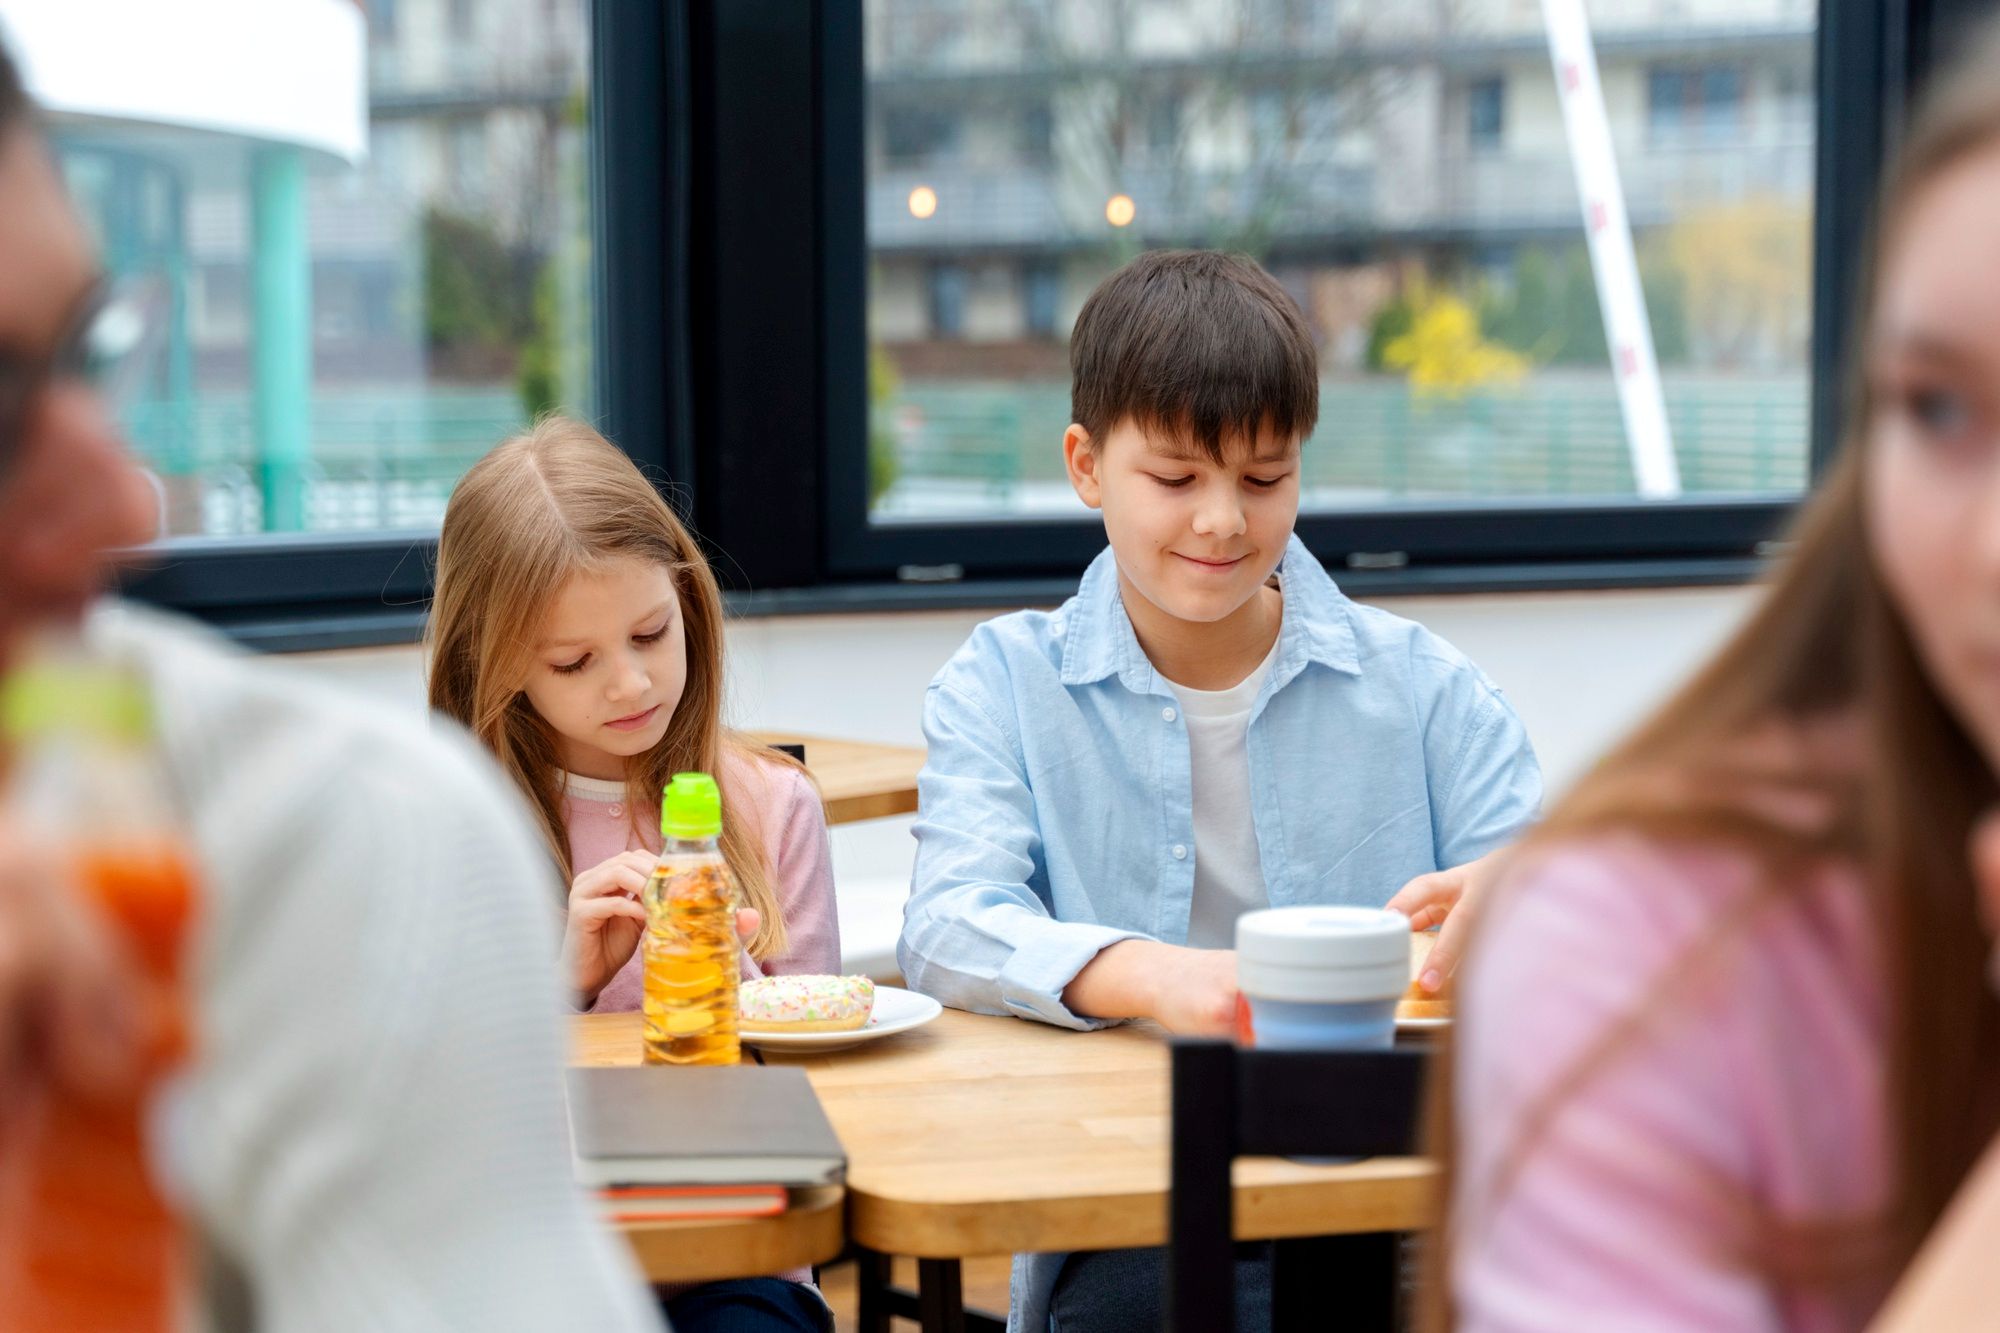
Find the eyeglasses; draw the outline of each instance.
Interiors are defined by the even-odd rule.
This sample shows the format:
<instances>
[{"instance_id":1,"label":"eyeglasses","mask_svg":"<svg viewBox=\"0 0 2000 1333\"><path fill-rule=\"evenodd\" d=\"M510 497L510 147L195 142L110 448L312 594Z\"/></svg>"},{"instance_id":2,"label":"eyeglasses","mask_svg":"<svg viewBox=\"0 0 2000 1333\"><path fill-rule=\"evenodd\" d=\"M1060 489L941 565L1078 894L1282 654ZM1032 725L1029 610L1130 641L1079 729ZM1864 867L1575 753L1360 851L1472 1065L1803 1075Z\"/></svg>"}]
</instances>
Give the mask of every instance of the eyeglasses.
<instances>
[{"instance_id":1,"label":"eyeglasses","mask_svg":"<svg viewBox=\"0 0 2000 1333\"><path fill-rule=\"evenodd\" d=\"M50 350L40 356L23 356L0 349L0 485L6 481L22 450L29 418L42 394L55 382L72 380L101 391L144 339L147 320L136 302L119 299L108 284L99 284L78 305L66 329Z\"/></svg>"}]
</instances>

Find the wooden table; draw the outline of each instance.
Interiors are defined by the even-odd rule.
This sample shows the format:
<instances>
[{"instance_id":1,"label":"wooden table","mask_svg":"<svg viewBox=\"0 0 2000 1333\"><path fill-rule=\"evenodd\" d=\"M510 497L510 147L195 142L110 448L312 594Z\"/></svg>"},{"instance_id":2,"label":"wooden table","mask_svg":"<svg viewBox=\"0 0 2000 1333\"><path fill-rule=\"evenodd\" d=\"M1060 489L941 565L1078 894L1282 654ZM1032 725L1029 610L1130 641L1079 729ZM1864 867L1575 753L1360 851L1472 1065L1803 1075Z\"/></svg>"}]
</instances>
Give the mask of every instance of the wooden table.
<instances>
[{"instance_id":1,"label":"wooden table","mask_svg":"<svg viewBox=\"0 0 2000 1333\"><path fill-rule=\"evenodd\" d=\"M1020 1019L985 1017L950 1010L923 1028L835 1054L786 1060L803 1066L847 1151L846 1218L849 1241L869 1252L915 1256L955 1292L959 1259L1018 1252L1158 1246L1168 1239L1168 1050L1157 1027L1138 1023L1082 1034ZM1434 1223L1433 1167L1421 1159L1385 1158L1329 1168L1271 1159L1244 1159L1234 1166L1236 1235L1241 1239L1414 1230ZM640 1022L637 1014L583 1015L575 1020L573 1058L578 1064L632 1064L640 1058Z\"/></svg>"},{"instance_id":2,"label":"wooden table","mask_svg":"<svg viewBox=\"0 0 2000 1333\"><path fill-rule=\"evenodd\" d=\"M912 813L917 811L917 777L926 757L924 748L895 746L778 732L755 732L750 735L768 745L793 744L804 746L807 767L820 786L828 824L840 824Z\"/></svg>"}]
</instances>

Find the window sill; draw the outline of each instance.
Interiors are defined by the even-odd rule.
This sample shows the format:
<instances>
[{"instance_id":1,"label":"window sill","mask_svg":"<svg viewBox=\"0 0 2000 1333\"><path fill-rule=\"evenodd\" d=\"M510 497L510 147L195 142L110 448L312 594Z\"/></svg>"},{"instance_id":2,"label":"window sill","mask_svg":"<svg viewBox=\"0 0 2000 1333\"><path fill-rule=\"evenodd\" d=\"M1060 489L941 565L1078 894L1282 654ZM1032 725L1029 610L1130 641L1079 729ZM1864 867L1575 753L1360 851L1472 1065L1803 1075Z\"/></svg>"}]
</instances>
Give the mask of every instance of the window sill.
<instances>
[{"instance_id":1,"label":"window sill","mask_svg":"<svg viewBox=\"0 0 2000 1333\"><path fill-rule=\"evenodd\" d=\"M1724 586L1751 582L1764 572L1766 561L1749 558L1500 564L1333 571L1343 591L1360 598ZM999 579L958 582L851 584L725 594L728 612L734 618L1006 609L1055 606L1076 590L1074 579ZM422 607L388 608L316 609L294 616L209 617L211 626L250 650L279 653L411 644L421 640L425 612Z\"/></svg>"}]
</instances>

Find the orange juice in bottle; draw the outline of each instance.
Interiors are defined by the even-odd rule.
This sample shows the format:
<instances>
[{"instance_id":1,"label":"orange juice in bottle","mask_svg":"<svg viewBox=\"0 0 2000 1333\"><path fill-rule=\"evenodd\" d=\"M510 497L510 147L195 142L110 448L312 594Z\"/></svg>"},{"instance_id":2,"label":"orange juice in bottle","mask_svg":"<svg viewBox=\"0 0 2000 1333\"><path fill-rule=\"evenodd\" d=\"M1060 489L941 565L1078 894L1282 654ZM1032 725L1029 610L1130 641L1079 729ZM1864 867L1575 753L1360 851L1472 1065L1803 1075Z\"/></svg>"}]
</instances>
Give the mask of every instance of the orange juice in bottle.
<instances>
[{"instance_id":1,"label":"orange juice in bottle","mask_svg":"<svg viewBox=\"0 0 2000 1333\"><path fill-rule=\"evenodd\" d=\"M160 1187L148 1145L148 1120L157 1095L188 1059L192 1025L182 960L200 900L190 859L154 749L148 699L135 677L100 663L65 661L26 668L8 683L0 704L12 767L9 797L26 827L67 851L74 885L89 901L93 919L122 942L139 1035L136 1078L121 1094L93 1096L63 1090L42 1096L23 1117L0 1190L0 1329L164 1330L184 1326L191 1307L191 1273L186 1229Z\"/></svg>"},{"instance_id":2,"label":"orange juice in bottle","mask_svg":"<svg viewBox=\"0 0 2000 1333\"><path fill-rule=\"evenodd\" d=\"M663 850L642 897L649 918L642 945L644 961L643 1014L646 1063L717 1065L738 1063L740 1056L738 1033L739 944L735 926L738 898L734 881L719 849L721 806L719 789L712 775L697 773L675 774L664 793L662 805Z\"/></svg>"}]
</instances>

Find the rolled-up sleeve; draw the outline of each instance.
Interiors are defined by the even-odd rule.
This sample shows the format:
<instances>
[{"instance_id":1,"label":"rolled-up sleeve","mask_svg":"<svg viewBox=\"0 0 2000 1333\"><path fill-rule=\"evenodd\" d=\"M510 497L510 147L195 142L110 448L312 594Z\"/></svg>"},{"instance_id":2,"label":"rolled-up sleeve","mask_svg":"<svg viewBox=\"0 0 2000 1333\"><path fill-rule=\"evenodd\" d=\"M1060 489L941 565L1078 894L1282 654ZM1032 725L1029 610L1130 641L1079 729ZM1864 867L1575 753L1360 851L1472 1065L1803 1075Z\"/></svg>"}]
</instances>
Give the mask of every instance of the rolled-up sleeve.
<instances>
[{"instance_id":1,"label":"rolled-up sleeve","mask_svg":"<svg viewBox=\"0 0 2000 1333\"><path fill-rule=\"evenodd\" d=\"M1038 813L1016 738L989 709L958 685L940 680L927 693L923 718L929 756L920 777L920 816L915 827L918 849L897 959L911 986L954 1007L976 1012L1019 1016L1075 1029L1099 1028L1104 1022L1075 1014L1060 999L1069 982L1103 949L1124 939L1144 938L1136 932L1088 923L1058 921L1034 886L1042 847Z\"/></svg>"},{"instance_id":2,"label":"rolled-up sleeve","mask_svg":"<svg viewBox=\"0 0 2000 1333\"><path fill-rule=\"evenodd\" d=\"M1424 734L1425 757L1430 780L1436 862L1442 868L1465 864L1515 840L1538 818L1543 792L1541 771L1524 726L1498 688L1468 661L1441 661Z\"/></svg>"}]
</instances>

